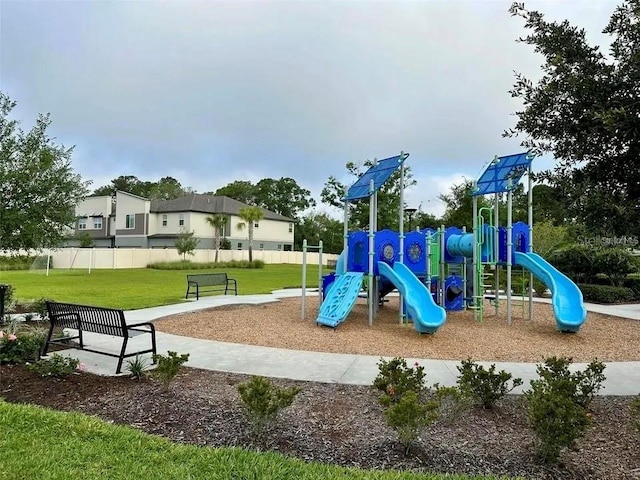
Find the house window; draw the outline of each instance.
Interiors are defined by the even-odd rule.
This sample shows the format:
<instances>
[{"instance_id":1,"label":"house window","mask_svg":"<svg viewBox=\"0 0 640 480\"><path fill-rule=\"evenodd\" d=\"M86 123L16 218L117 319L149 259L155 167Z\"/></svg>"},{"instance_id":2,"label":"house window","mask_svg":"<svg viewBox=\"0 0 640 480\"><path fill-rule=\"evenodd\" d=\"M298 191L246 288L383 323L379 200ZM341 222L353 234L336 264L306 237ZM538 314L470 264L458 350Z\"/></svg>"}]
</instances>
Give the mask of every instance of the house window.
<instances>
[{"instance_id":1,"label":"house window","mask_svg":"<svg viewBox=\"0 0 640 480\"><path fill-rule=\"evenodd\" d=\"M167 228L168 218L166 214L163 214L162 217L162 226Z\"/></svg>"},{"instance_id":2,"label":"house window","mask_svg":"<svg viewBox=\"0 0 640 480\"><path fill-rule=\"evenodd\" d=\"M128 229L134 229L135 227L135 215L131 214L127 214L125 220L125 228Z\"/></svg>"},{"instance_id":3,"label":"house window","mask_svg":"<svg viewBox=\"0 0 640 480\"><path fill-rule=\"evenodd\" d=\"M93 228L99 230L101 230L103 225L102 222L102 217L94 217L93 220Z\"/></svg>"},{"instance_id":4,"label":"house window","mask_svg":"<svg viewBox=\"0 0 640 480\"><path fill-rule=\"evenodd\" d=\"M280 244L277 245L277 250L280 251L282 250L282 245Z\"/></svg>"},{"instance_id":5,"label":"house window","mask_svg":"<svg viewBox=\"0 0 640 480\"><path fill-rule=\"evenodd\" d=\"M264 250L264 243L260 243L259 245L259 249L262 250Z\"/></svg>"},{"instance_id":6,"label":"house window","mask_svg":"<svg viewBox=\"0 0 640 480\"><path fill-rule=\"evenodd\" d=\"M179 215L179 226L184 226L185 224L185 217L183 213L182 213L180 214Z\"/></svg>"},{"instance_id":7,"label":"house window","mask_svg":"<svg viewBox=\"0 0 640 480\"><path fill-rule=\"evenodd\" d=\"M257 221L255 222L254 223L254 228L258 228L259 226L259 222Z\"/></svg>"},{"instance_id":8,"label":"house window","mask_svg":"<svg viewBox=\"0 0 640 480\"><path fill-rule=\"evenodd\" d=\"M242 242L238 242L237 244L237 248L238 250L242 250Z\"/></svg>"},{"instance_id":9,"label":"house window","mask_svg":"<svg viewBox=\"0 0 640 480\"><path fill-rule=\"evenodd\" d=\"M288 232L291 233L293 232L293 223L289 223L288 228Z\"/></svg>"},{"instance_id":10,"label":"house window","mask_svg":"<svg viewBox=\"0 0 640 480\"><path fill-rule=\"evenodd\" d=\"M87 227L87 219L85 218L80 218L78 221L78 230L85 230Z\"/></svg>"}]
</instances>

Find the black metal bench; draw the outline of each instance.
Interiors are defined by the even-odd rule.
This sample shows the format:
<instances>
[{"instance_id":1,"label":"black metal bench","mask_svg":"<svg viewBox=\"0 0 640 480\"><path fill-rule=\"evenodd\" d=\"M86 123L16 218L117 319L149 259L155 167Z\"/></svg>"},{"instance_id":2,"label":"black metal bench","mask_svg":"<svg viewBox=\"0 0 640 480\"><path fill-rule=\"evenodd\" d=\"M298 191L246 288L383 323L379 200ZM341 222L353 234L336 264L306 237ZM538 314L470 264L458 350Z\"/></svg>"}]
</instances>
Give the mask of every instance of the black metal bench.
<instances>
[{"instance_id":1,"label":"black metal bench","mask_svg":"<svg viewBox=\"0 0 640 480\"><path fill-rule=\"evenodd\" d=\"M124 359L138 354L153 353L153 363L155 363L156 347L156 338L154 324L148 322L126 325L124 312L120 310L107 308L47 301L46 305L50 322L48 337L42 355L46 355L50 345L70 346L95 353L111 356L119 359L116 371L117 374L121 373L122 365ZM90 332L121 337L123 341L119 355L112 353L85 347L83 337L83 332ZM128 338L148 332L151 336L151 348L134 352L126 353ZM78 335L73 337L63 336L52 338L55 327L74 329L78 331ZM80 343L70 344L66 342L77 338Z\"/></svg>"},{"instance_id":2,"label":"black metal bench","mask_svg":"<svg viewBox=\"0 0 640 480\"><path fill-rule=\"evenodd\" d=\"M236 280L228 277L226 273L209 273L205 274L187 274L187 289L185 298L189 298L190 295L195 295L198 300L200 293L221 291L224 291L225 296L231 289L237 296L237 284Z\"/></svg>"}]
</instances>

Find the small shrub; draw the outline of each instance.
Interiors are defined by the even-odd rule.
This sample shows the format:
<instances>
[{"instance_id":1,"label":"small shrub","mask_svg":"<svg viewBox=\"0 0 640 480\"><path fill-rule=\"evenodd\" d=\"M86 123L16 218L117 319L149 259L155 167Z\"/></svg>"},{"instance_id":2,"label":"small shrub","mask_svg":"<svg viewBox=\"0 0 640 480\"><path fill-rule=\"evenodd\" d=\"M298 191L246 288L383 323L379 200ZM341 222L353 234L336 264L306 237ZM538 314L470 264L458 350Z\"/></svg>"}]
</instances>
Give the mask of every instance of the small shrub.
<instances>
[{"instance_id":1,"label":"small shrub","mask_svg":"<svg viewBox=\"0 0 640 480\"><path fill-rule=\"evenodd\" d=\"M540 385L559 392L571 398L575 403L584 408L588 408L593 398L599 391L602 387L602 384L606 378L603 373L606 367L603 363L596 360L589 363L584 371L579 371L571 372L569 368L572 363L572 359L564 357L554 357L547 358L543 364L537 366L537 370L540 380L533 380L532 382L544 382Z\"/></svg>"},{"instance_id":2,"label":"small shrub","mask_svg":"<svg viewBox=\"0 0 640 480\"><path fill-rule=\"evenodd\" d=\"M640 435L640 395L639 395L632 401L631 406L631 412L634 425L634 426L636 430Z\"/></svg>"},{"instance_id":3,"label":"small shrub","mask_svg":"<svg viewBox=\"0 0 640 480\"><path fill-rule=\"evenodd\" d=\"M447 387L443 387L436 383L432 388L434 398L438 405L438 418L447 423L453 422L465 411L469 408L470 404L468 396L463 395L459 388L455 386Z\"/></svg>"},{"instance_id":4,"label":"small shrub","mask_svg":"<svg viewBox=\"0 0 640 480\"><path fill-rule=\"evenodd\" d=\"M128 360L126 368L132 378L139 380L145 378L148 374L148 369L149 365L147 361L142 357L136 355L134 359Z\"/></svg>"},{"instance_id":5,"label":"small shrub","mask_svg":"<svg viewBox=\"0 0 640 480\"><path fill-rule=\"evenodd\" d=\"M634 291L630 288L609 286L610 285L586 284L577 284L582 293L585 301L606 304L620 303L633 301L635 297Z\"/></svg>"},{"instance_id":6,"label":"small shrub","mask_svg":"<svg viewBox=\"0 0 640 480\"><path fill-rule=\"evenodd\" d=\"M70 357L66 357L56 353L54 353L51 358L39 360L37 362L33 363L28 366L29 370L33 371L41 376L64 377L76 372L77 371L84 371L85 367L83 363L76 359Z\"/></svg>"},{"instance_id":7,"label":"small shrub","mask_svg":"<svg viewBox=\"0 0 640 480\"><path fill-rule=\"evenodd\" d=\"M434 401L430 401L421 403L417 393L409 389L396 403L391 404L385 411L385 416L389 425L394 428L398 436L399 441L405 447L405 454L418 437L422 429L434 422L438 415L438 403Z\"/></svg>"},{"instance_id":8,"label":"small shrub","mask_svg":"<svg viewBox=\"0 0 640 480\"><path fill-rule=\"evenodd\" d=\"M46 339L47 333L44 329L33 329L21 332L14 328L10 328L8 331L0 331L0 364L21 364L27 362L37 361L39 358Z\"/></svg>"},{"instance_id":9,"label":"small shrub","mask_svg":"<svg viewBox=\"0 0 640 480\"><path fill-rule=\"evenodd\" d=\"M158 354L154 356L154 359L157 363L157 367L153 370L152 375L162 383L165 388L168 388L171 383L179 372L183 364L187 362L190 354L183 354L179 355L173 351L168 351L166 356Z\"/></svg>"},{"instance_id":10,"label":"small shrub","mask_svg":"<svg viewBox=\"0 0 640 480\"><path fill-rule=\"evenodd\" d=\"M258 376L253 376L250 381L237 386L240 397L248 415L255 433L259 434L263 432L268 423L274 419L280 410L291 405L301 389L297 387L285 388L279 388L273 385L268 379Z\"/></svg>"},{"instance_id":11,"label":"small shrub","mask_svg":"<svg viewBox=\"0 0 640 480\"><path fill-rule=\"evenodd\" d=\"M605 378L603 374L605 366L601 362L595 361L591 362L584 371L570 372L571 359L566 358L550 357L542 365L538 365L537 372L540 378L531 382L531 389L523 394L527 404L529 421L536 435L538 454L543 460L556 463L563 448L572 446L579 437L583 435L589 423L588 407L593 397L600 389Z\"/></svg>"},{"instance_id":12,"label":"small shrub","mask_svg":"<svg viewBox=\"0 0 640 480\"><path fill-rule=\"evenodd\" d=\"M379 372L373 383L374 387L384 393L379 400L384 405L388 405L392 403L397 403L404 394L410 391L415 392L419 397L425 389L425 377L424 368L416 362L413 368L408 367L405 359L396 357L391 360L386 361L382 358L378 364Z\"/></svg>"},{"instance_id":13,"label":"small shrub","mask_svg":"<svg viewBox=\"0 0 640 480\"><path fill-rule=\"evenodd\" d=\"M6 285L4 296L4 308L0 309L1 310L5 312L5 313L11 310L11 307L13 303L14 291L13 287L10 285ZM2 318L0 318L0 323L5 320Z\"/></svg>"},{"instance_id":14,"label":"small shrub","mask_svg":"<svg viewBox=\"0 0 640 480\"><path fill-rule=\"evenodd\" d=\"M512 378L511 374L503 370L495 373L495 364L492 364L488 370L469 359L461 363L457 368L460 373L458 377L458 386L462 394L478 402L486 409L492 409L496 402L515 388L523 383L520 378ZM508 385L511 380L511 386Z\"/></svg>"}]
</instances>

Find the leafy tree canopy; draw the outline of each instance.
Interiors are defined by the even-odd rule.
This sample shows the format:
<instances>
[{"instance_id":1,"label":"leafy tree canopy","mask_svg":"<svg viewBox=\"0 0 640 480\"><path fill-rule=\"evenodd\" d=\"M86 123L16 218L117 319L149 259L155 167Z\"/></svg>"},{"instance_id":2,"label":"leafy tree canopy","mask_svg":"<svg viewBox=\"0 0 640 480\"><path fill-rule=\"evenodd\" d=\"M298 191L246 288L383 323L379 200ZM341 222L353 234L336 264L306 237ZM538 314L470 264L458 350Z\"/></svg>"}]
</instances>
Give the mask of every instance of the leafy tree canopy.
<instances>
[{"instance_id":1,"label":"leafy tree canopy","mask_svg":"<svg viewBox=\"0 0 640 480\"><path fill-rule=\"evenodd\" d=\"M142 197L154 200L169 200L181 197L192 192L190 188L183 187L177 179L168 176L161 178L158 182L142 181L135 176L129 175L123 175L112 180L110 185L100 187L94 190L94 195L113 195L118 190Z\"/></svg>"},{"instance_id":2,"label":"leafy tree canopy","mask_svg":"<svg viewBox=\"0 0 640 480\"><path fill-rule=\"evenodd\" d=\"M20 129L17 121L10 119L9 116L16 103L0 91L0 250L35 249L59 246L64 236L66 229L72 225L75 219L75 206L86 195L88 182L82 181L81 177L73 172L71 165L72 148L66 148L62 145L56 145L53 139L45 133L51 122L49 115L39 115L35 125L28 133Z\"/></svg>"},{"instance_id":3,"label":"leafy tree canopy","mask_svg":"<svg viewBox=\"0 0 640 480\"><path fill-rule=\"evenodd\" d=\"M400 184L400 171L398 168L378 191L378 230L386 229L399 230ZM321 192L321 198L322 202L335 207L344 208L343 198L348 190L348 186L352 184L373 165L373 161L367 160L361 164L347 161L346 168L353 181L348 185L343 184L333 176L329 177ZM350 213L349 225L350 230L367 227L369 223L369 198L349 203ZM404 166L404 189L416 184L409 166Z\"/></svg>"},{"instance_id":4,"label":"leafy tree canopy","mask_svg":"<svg viewBox=\"0 0 640 480\"><path fill-rule=\"evenodd\" d=\"M542 76L536 83L517 72L511 95L523 101L523 109L515 113L518 119L515 127L504 132L506 137L525 136L521 144L539 154L552 153L557 163L554 168L540 175L564 194L563 199L572 218L582 221L593 232L607 232L619 235L640 233L640 91L637 87L640 76L640 0L627 0L616 8L603 32L612 38L608 56L587 42L585 30L572 25L568 21L550 22L539 12L526 10L523 3L515 2L510 9L511 15L523 17L529 34L518 40L534 47L535 51L543 56Z\"/></svg>"},{"instance_id":5,"label":"leafy tree canopy","mask_svg":"<svg viewBox=\"0 0 640 480\"><path fill-rule=\"evenodd\" d=\"M308 243L314 245L318 245L321 240L323 243L323 252L338 254L343 250L344 242L344 237L343 222L335 219L324 213L319 213L311 212L301 218L295 229L294 234L295 238L294 242L296 250L302 250L302 240L307 239Z\"/></svg>"},{"instance_id":6,"label":"leafy tree canopy","mask_svg":"<svg viewBox=\"0 0 640 480\"><path fill-rule=\"evenodd\" d=\"M218 189L214 194L226 196L247 204L261 207L284 216L295 219L303 211L316 205L316 201L311 197L311 192L307 189L301 188L294 179L289 177L282 177L278 179L268 178L260 180L256 185L249 181L235 181Z\"/></svg>"}]
</instances>

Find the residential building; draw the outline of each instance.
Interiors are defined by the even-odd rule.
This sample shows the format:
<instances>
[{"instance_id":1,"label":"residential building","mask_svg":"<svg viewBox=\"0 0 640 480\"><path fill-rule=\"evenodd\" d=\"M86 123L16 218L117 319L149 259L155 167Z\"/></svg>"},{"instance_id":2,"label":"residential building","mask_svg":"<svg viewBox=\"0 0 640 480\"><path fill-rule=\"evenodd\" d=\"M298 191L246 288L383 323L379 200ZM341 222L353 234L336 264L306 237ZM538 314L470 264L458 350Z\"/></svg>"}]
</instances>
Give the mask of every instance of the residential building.
<instances>
[{"instance_id":1,"label":"residential building","mask_svg":"<svg viewBox=\"0 0 640 480\"><path fill-rule=\"evenodd\" d=\"M124 192L117 191L115 197L107 196L89 197L79 204L76 210L78 218L74 234L76 238L67 242L68 245L78 245L77 236L82 235L91 237L96 247L119 247L160 248L174 247L176 239L183 232L193 232L198 242L197 248L206 249L214 249L215 231L205 219L216 214L221 214L227 217L227 223L221 235L229 241L232 249L248 249L248 227L238 227L245 223L239 216L240 209L248 205L228 197L194 194L167 201L153 201ZM277 250L288 251L293 250L294 236L294 220L263 208L264 218L254 224L253 246L254 250Z\"/></svg>"}]
</instances>

